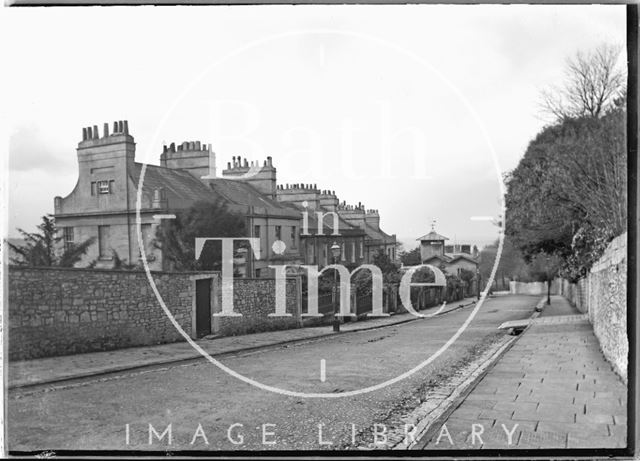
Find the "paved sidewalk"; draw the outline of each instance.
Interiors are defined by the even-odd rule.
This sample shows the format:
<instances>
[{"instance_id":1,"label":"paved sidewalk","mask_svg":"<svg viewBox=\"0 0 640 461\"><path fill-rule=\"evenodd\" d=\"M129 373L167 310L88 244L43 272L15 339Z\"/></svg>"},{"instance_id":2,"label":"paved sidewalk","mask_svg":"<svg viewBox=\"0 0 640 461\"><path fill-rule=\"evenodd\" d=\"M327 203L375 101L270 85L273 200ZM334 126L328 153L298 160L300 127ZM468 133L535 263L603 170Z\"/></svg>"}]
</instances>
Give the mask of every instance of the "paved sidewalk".
<instances>
[{"instance_id":1,"label":"paved sidewalk","mask_svg":"<svg viewBox=\"0 0 640 461\"><path fill-rule=\"evenodd\" d=\"M503 449L547 448L623 448L626 444L626 404L627 388L605 360L591 326L586 318L578 313L563 297L555 296L537 321L532 324L454 411L443 425L430 434L430 440L419 440L414 449L478 449L482 448ZM507 433L511 433L511 445ZM446 434L448 430L452 443Z\"/></svg>"},{"instance_id":2,"label":"paved sidewalk","mask_svg":"<svg viewBox=\"0 0 640 461\"><path fill-rule=\"evenodd\" d=\"M153 365L159 365L202 357L188 342L181 342L147 347L138 347L102 352L89 353L13 362L9 362L8 379L10 388L14 388L80 378ZM302 328L217 338L196 341L210 355L215 356L293 342L308 340L334 335L331 325L327 326ZM341 332L349 332L366 330L418 320L415 316L407 313L355 322L349 322L341 324ZM439 315L474 304L476 298L467 298L447 305ZM426 315L437 312L439 306L423 311Z\"/></svg>"}]
</instances>

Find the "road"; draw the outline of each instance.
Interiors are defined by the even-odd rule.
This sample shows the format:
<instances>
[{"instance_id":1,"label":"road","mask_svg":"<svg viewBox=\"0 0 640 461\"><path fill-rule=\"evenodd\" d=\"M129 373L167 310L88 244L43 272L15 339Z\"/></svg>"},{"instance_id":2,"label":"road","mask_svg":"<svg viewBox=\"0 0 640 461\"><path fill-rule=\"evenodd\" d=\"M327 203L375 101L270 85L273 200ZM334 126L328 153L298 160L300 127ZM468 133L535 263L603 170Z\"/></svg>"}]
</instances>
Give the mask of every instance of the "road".
<instances>
[{"instance_id":1,"label":"road","mask_svg":"<svg viewBox=\"0 0 640 461\"><path fill-rule=\"evenodd\" d=\"M271 450L352 448L372 442L372 429L383 432L420 403L420 395L469 361L505 333L495 329L501 322L529 317L539 297L528 296L502 296L486 300L466 330L448 349L429 365L397 383L372 392L337 398L313 398L282 395L260 389L231 376L204 360L116 374L35 389L10 391L7 400L8 446L11 451L86 449L113 450ZM220 361L233 370L264 384L296 392L337 394L378 384L407 372L439 349L461 326L474 308L470 307L439 316L373 330L342 334L333 337L226 357ZM161 441L152 433L162 434L171 423L171 445L168 431ZM321 359L325 364L325 381L321 380Z\"/></svg>"}]
</instances>

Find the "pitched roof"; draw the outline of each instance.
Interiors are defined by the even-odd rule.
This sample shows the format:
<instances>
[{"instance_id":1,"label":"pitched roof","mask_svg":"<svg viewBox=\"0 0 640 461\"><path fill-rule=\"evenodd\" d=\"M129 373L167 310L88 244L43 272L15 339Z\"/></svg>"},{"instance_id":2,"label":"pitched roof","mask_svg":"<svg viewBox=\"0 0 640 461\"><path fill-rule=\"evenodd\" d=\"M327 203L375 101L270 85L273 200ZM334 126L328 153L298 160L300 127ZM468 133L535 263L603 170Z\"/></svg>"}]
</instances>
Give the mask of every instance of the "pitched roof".
<instances>
[{"instance_id":1,"label":"pitched roof","mask_svg":"<svg viewBox=\"0 0 640 461\"><path fill-rule=\"evenodd\" d=\"M465 253L450 253L446 255L451 259L451 262L455 261L459 259L463 259L467 260L476 264L478 264L478 260L477 259L472 257L472 256Z\"/></svg>"},{"instance_id":2,"label":"pitched roof","mask_svg":"<svg viewBox=\"0 0 640 461\"><path fill-rule=\"evenodd\" d=\"M302 217L301 213L295 209L291 207L271 199L267 197L250 184L239 180L218 178L208 181L211 192L215 197L219 197L234 205L248 207L252 207L254 213L300 218Z\"/></svg>"},{"instance_id":3,"label":"pitched roof","mask_svg":"<svg viewBox=\"0 0 640 461\"><path fill-rule=\"evenodd\" d=\"M443 262L447 263L451 262L451 258L447 255L433 255L423 261L423 263L425 263L434 259L437 259Z\"/></svg>"},{"instance_id":4,"label":"pitched roof","mask_svg":"<svg viewBox=\"0 0 640 461\"><path fill-rule=\"evenodd\" d=\"M147 164L143 181L143 193L152 196L154 190L160 188L164 189L171 209L182 209L187 208L197 201L212 201L220 198L237 210L246 213L252 212L257 214L274 215L298 218L302 217L297 211L265 196L251 185L238 180L218 178L210 180L204 183L187 171ZM135 163L135 168L131 174L131 178L137 188L142 169L142 163Z\"/></svg>"},{"instance_id":5,"label":"pitched roof","mask_svg":"<svg viewBox=\"0 0 640 461\"><path fill-rule=\"evenodd\" d=\"M380 229L374 227L367 223L365 223L365 231L368 237L372 240L379 240L389 242L393 240L393 237L389 235Z\"/></svg>"},{"instance_id":6,"label":"pitched roof","mask_svg":"<svg viewBox=\"0 0 640 461\"><path fill-rule=\"evenodd\" d=\"M207 186L192 175L186 171L174 169L153 165L146 165L143 181L143 191L152 195L154 190L160 188L164 189L170 202L175 204L175 199L184 202L192 203L199 200L211 200L212 196ZM139 182L143 164L139 163L134 163L134 169L131 173L131 177L137 189Z\"/></svg>"},{"instance_id":7,"label":"pitched roof","mask_svg":"<svg viewBox=\"0 0 640 461\"><path fill-rule=\"evenodd\" d=\"M324 213L329 213L329 210L322 208L315 210L308 210L295 203L279 202L296 210L302 216L302 211L308 211L308 229L310 234L315 235L318 230L318 220L315 211L320 211ZM345 220L336 212L338 216L338 227L340 234L344 233L348 235L360 235L364 233L362 229L349 223ZM333 233L333 216L325 214L323 221L322 235L329 236Z\"/></svg>"},{"instance_id":8,"label":"pitched roof","mask_svg":"<svg viewBox=\"0 0 640 461\"><path fill-rule=\"evenodd\" d=\"M450 239L437 233L433 230L432 231L425 235L416 239L417 240L421 241L426 240L440 240L445 241L443 240L448 240Z\"/></svg>"},{"instance_id":9,"label":"pitched roof","mask_svg":"<svg viewBox=\"0 0 640 461\"><path fill-rule=\"evenodd\" d=\"M471 262L475 264L479 264L477 260L466 254L460 254L462 253L454 254L447 253L443 255L434 255L428 258L423 262L426 262L435 259L439 260L446 263L452 263L460 259L463 259Z\"/></svg>"}]
</instances>

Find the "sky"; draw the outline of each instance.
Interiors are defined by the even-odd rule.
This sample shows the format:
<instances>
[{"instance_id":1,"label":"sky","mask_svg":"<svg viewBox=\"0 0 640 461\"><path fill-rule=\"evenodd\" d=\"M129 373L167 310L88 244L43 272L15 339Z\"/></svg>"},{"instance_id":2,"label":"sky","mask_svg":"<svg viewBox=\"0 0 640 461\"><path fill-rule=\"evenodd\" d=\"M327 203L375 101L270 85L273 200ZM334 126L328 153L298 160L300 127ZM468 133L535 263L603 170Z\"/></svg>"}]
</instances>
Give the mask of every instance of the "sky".
<instances>
[{"instance_id":1,"label":"sky","mask_svg":"<svg viewBox=\"0 0 640 461\"><path fill-rule=\"evenodd\" d=\"M16 227L32 231L43 214L53 211L53 197L69 195L77 180L76 148L84 127L126 119L136 142L136 161L158 165L163 143L201 140L216 152L218 172L236 155L261 162L271 155L280 183L310 183L336 192L340 200L380 210L382 228L412 249L435 220L436 230L453 241L483 245L497 239L499 229L489 221L471 217L497 217L501 211L501 175L515 167L529 143L545 124L538 105L541 88L562 82L566 58L581 50L590 50L602 42L625 44L625 6L466 5L295 6L5 8L0 19L5 67L1 116L8 144L8 187L3 188L6 214L4 235L17 236Z\"/></svg>"}]
</instances>

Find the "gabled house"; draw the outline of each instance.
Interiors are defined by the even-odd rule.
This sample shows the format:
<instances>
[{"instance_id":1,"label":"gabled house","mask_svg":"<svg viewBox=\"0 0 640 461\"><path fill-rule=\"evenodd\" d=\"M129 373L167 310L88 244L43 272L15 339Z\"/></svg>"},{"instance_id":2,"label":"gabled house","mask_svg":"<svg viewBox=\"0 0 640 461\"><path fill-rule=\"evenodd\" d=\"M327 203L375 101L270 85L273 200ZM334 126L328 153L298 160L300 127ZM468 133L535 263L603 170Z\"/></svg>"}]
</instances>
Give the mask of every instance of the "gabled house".
<instances>
[{"instance_id":1,"label":"gabled house","mask_svg":"<svg viewBox=\"0 0 640 461\"><path fill-rule=\"evenodd\" d=\"M461 269L469 270L475 273L478 266L478 259L471 254L471 245L450 245L452 246L445 245L445 241L450 239L437 233L432 225L431 231L427 234L417 239L420 243L420 251L422 264L429 264L440 268L453 275L459 275ZM446 250L468 249L470 253L462 252L446 252Z\"/></svg>"}]
</instances>

